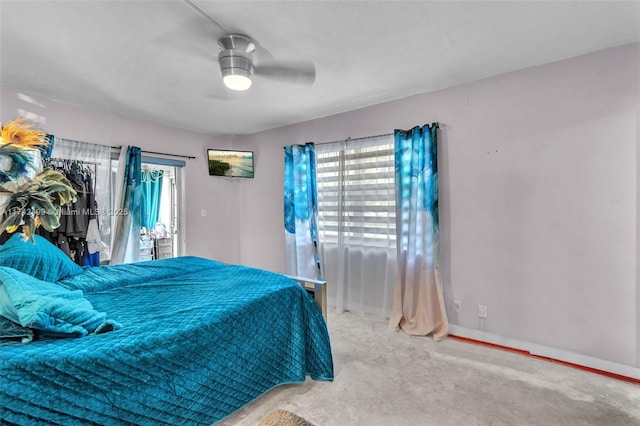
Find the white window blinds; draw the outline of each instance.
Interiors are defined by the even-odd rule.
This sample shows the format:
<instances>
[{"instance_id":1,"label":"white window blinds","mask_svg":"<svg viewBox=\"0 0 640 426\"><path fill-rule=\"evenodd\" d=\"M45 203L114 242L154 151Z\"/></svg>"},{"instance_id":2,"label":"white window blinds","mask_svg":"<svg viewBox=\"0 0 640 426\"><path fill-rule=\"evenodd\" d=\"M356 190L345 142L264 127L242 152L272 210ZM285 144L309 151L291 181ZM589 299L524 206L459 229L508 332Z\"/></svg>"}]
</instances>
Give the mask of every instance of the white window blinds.
<instances>
[{"instance_id":1,"label":"white window blinds","mask_svg":"<svg viewBox=\"0 0 640 426\"><path fill-rule=\"evenodd\" d=\"M394 178L394 144L392 135L335 143L316 145L319 223L320 239L323 243L336 243L340 245L356 245L374 247L395 248L395 201Z\"/></svg>"}]
</instances>

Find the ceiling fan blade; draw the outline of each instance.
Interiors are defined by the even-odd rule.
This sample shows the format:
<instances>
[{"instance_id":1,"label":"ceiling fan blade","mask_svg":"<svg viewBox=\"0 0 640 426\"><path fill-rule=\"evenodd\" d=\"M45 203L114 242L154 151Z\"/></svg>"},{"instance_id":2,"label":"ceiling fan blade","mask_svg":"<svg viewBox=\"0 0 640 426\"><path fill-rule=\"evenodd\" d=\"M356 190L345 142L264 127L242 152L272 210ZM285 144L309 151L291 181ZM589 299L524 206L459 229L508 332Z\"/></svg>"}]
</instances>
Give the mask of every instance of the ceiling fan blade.
<instances>
[{"instance_id":1,"label":"ceiling fan blade","mask_svg":"<svg viewBox=\"0 0 640 426\"><path fill-rule=\"evenodd\" d=\"M208 57L215 58L217 51L215 41L219 35L210 25L199 16L195 16L186 20L151 39L151 43L158 48L165 49L182 55L196 57Z\"/></svg>"},{"instance_id":2,"label":"ceiling fan blade","mask_svg":"<svg viewBox=\"0 0 640 426\"><path fill-rule=\"evenodd\" d=\"M266 62L255 65L254 72L255 75L274 80L284 81L284 82L309 86L315 82L316 74L314 64L310 61L279 61L277 62Z\"/></svg>"}]
</instances>

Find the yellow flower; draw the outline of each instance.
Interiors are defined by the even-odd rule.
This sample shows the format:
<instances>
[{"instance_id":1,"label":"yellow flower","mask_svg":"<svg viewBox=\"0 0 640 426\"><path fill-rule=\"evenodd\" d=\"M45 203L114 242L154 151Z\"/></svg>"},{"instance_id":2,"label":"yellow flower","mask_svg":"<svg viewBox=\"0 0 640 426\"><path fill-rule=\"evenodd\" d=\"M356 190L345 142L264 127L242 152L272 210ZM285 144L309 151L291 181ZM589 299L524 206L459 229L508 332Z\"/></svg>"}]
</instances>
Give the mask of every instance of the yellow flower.
<instances>
[{"instance_id":1,"label":"yellow flower","mask_svg":"<svg viewBox=\"0 0 640 426\"><path fill-rule=\"evenodd\" d=\"M49 144L45 137L46 133L34 127L31 123L25 122L24 118L19 118L13 121L5 123L2 127L0 138L0 145L10 145L34 149L43 149Z\"/></svg>"}]
</instances>

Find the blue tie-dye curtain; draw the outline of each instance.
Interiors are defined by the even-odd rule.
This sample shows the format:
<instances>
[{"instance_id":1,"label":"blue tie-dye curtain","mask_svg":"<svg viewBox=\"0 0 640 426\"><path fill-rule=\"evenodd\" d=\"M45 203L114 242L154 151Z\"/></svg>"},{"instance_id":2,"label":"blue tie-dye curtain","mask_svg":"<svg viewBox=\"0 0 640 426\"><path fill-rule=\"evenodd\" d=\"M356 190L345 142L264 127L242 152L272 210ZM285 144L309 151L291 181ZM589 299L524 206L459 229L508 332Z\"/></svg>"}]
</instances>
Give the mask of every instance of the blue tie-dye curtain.
<instances>
[{"instance_id":1,"label":"blue tie-dye curtain","mask_svg":"<svg viewBox=\"0 0 640 426\"><path fill-rule=\"evenodd\" d=\"M152 230L158 220L160 207L163 179L163 171L161 170L156 171L148 170L143 171L142 186L142 215L141 226L146 228L148 230Z\"/></svg>"},{"instance_id":2,"label":"blue tie-dye curtain","mask_svg":"<svg viewBox=\"0 0 640 426\"><path fill-rule=\"evenodd\" d=\"M112 255L110 260L111 264L135 262L139 260L139 252L141 217L141 202L142 198L141 183L141 152L139 147L129 146L126 150L122 147L118 167L118 177L119 185L114 212L115 216L115 223L113 235Z\"/></svg>"},{"instance_id":3,"label":"blue tie-dye curtain","mask_svg":"<svg viewBox=\"0 0 640 426\"><path fill-rule=\"evenodd\" d=\"M393 329L401 329L412 335L433 335L434 339L439 340L448 334L448 323L444 303L439 266L438 166L437 159L437 124L414 128L407 131L395 130L396 227L398 268L397 279L389 325Z\"/></svg>"},{"instance_id":4,"label":"blue tie-dye curtain","mask_svg":"<svg viewBox=\"0 0 640 426\"><path fill-rule=\"evenodd\" d=\"M322 273L321 262L318 247L316 168L315 146L311 143L303 145L293 145L285 146L284 197L284 221L286 244L287 274L312 279L322 279Z\"/></svg>"}]
</instances>

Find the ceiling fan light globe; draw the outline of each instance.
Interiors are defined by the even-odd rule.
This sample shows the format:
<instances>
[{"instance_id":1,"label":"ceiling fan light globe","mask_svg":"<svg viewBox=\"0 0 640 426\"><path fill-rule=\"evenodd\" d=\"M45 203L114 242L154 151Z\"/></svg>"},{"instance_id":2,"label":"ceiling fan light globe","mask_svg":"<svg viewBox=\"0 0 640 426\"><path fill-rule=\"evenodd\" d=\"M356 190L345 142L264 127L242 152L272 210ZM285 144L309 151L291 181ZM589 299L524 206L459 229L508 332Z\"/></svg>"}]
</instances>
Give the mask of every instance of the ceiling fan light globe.
<instances>
[{"instance_id":1,"label":"ceiling fan light globe","mask_svg":"<svg viewBox=\"0 0 640 426\"><path fill-rule=\"evenodd\" d=\"M232 90L239 91L244 91L249 89L252 84L252 80L247 76L239 74L228 74L223 77L223 81L226 87Z\"/></svg>"}]
</instances>

